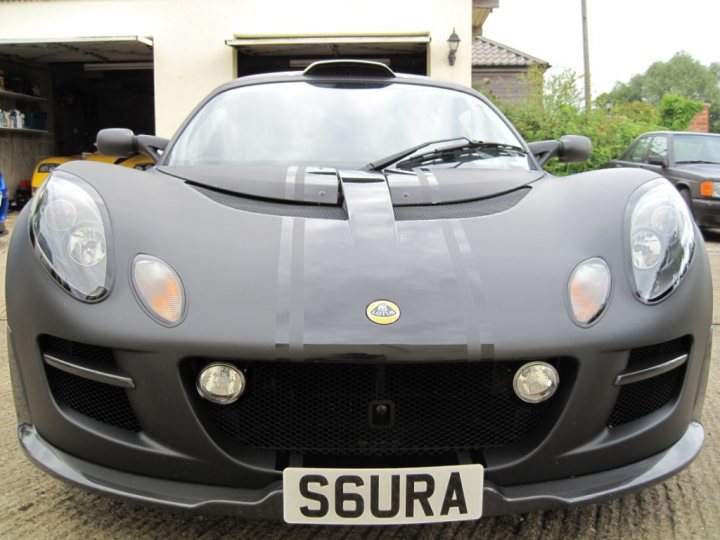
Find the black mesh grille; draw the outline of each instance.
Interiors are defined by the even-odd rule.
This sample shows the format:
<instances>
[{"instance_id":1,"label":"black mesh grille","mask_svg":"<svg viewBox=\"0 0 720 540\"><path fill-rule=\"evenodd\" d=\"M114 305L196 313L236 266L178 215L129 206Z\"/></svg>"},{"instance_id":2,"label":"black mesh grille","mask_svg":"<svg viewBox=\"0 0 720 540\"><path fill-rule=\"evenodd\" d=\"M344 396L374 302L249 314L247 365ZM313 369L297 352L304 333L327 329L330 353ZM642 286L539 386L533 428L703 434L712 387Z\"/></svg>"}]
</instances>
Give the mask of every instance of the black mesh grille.
<instances>
[{"instance_id":1,"label":"black mesh grille","mask_svg":"<svg viewBox=\"0 0 720 540\"><path fill-rule=\"evenodd\" d=\"M302 364L253 362L245 364L247 387L245 394L233 405L223 406L203 402L212 421L220 431L244 447L324 455L369 455L438 454L456 450L470 450L509 445L520 440L538 424L548 403L533 406L523 403L515 397L512 388L512 377L522 362L491 362L439 364ZM392 403L395 423L389 427L379 428L370 426L370 403L377 400Z\"/></svg>"},{"instance_id":2,"label":"black mesh grille","mask_svg":"<svg viewBox=\"0 0 720 540\"><path fill-rule=\"evenodd\" d=\"M139 432L140 426L123 388L101 383L71 374L46 364L46 371L53 396L58 403L100 422L127 430ZM86 344L46 335L40 338L40 347L42 353L61 357L67 361L82 366L86 365L98 368L106 367L111 370L114 364L113 349Z\"/></svg>"},{"instance_id":3,"label":"black mesh grille","mask_svg":"<svg viewBox=\"0 0 720 540\"><path fill-rule=\"evenodd\" d=\"M47 335L40 338L40 345L43 352L51 354L57 354L91 362L111 365L113 362L113 354L111 349L67 340Z\"/></svg>"},{"instance_id":4,"label":"black mesh grille","mask_svg":"<svg viewBox=\"0 0 720 540\"><path fill-rule=\"evenodd\" d=\"M686 366L682 365L666 373L638 382L622 386L616 402L608 421L610 427L625 424L644 417L658 410L673 400L679 393L683 383ZM628 372L657 365L682 355L690 353L692 340L689 335L669 341L631 350L628 363Z\"/></svg>"},{"instance_id":5,"label":"black mesh grille","mask_svg":"<svg viewBox=\"0 0 720 540\"><path fill-rule=\"evenodd\" d=\"M53 395L57 402L97 421L127 430L136 432L140 432L140 425L131 407L124 389L82 378L52 367L46 366L48 378Z\"/></svg>"},{"instance_id":6,"label":"black mesh grille","mask_svg":"<svg viewBox=\"0 0 720 540\"><path fill-rule=\"evenodd\" d=\"M399 221L443 219L458 219L485 216L499 213L508 210L520 202L531 189L526 187L499 196L465 202L428 205L394 206L395 219Z\"/></svg>"},{"instance_id":7,"label":"black mesh grille","mask_svg":"<svg viewBox=\"0 0 720 540\"><path fill-rule=\"evenodd\" d=\"M340 206L320 205L294 203L287 203L276 201L255 199L205 188L193 185L194 189L216 202L235 209L253 213L270 215L319 219L340 220L347 220L347 214L344 208Z\"/></svg>"},{"instance_id":8,"label":"black mesh grille","mask_svg":"<svg viewBox=\"0 0 720 540\"><path fill-rule=\"evenodd\" d=\"M631 350L629 361L629 366L631 369L635 363L646 362L660 363L681 355L689 353L691 344L691 339L688 335L680 338L654 345L638 348Z\"/></svg>"}]
</instances>

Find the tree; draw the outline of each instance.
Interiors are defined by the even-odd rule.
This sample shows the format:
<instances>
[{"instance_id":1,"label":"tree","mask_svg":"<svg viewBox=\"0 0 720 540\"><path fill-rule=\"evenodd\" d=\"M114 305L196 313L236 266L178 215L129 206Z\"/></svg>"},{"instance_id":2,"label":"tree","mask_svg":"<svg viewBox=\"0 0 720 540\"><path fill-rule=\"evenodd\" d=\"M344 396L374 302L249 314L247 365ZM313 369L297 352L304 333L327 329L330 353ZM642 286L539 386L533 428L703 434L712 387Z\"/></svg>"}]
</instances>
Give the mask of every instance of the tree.
<instances>
[{"instance_id":1,"label":"tree","mask_svg":"<svg viewBox=\"0 0 720 540\"><path fill-rule=\"evenodd\" d=\"M544 84L534 84L536 91L528 93L526 99L520 102L504 102L497 103L527 141L558 139L564 134L588 135L593 144L593 151L588 162L580 164L568 164L553 160L547 164L546 169L552 173L562 175L599 168L609 160L616 157L640 134L660 128L658 108L648 103L637 102L614 105L612 115L608 115L604 105L587 113L581 106L581 93L577 86L578 77L574 72L568 70L547 77ZM538 74L530 72L529 77L536 81Z\"/></svg>"},{"instance_id":2,"label":"tree","mask_svg":"<svg viewBox=\"0 0 720 540\"><path fill-rule=\"evenodd\" d=\"M706 67L686 52L682 51L675 54L671 59L666 62L659 61L652 64L644 74L635 75L626 83L617 83L608 97L616 103L627 103L637 101L642 101L659 106L665 94L671 94L711 105L711 131L720 131L720 63L714 63Z\"/></svg>"}]
</instances>

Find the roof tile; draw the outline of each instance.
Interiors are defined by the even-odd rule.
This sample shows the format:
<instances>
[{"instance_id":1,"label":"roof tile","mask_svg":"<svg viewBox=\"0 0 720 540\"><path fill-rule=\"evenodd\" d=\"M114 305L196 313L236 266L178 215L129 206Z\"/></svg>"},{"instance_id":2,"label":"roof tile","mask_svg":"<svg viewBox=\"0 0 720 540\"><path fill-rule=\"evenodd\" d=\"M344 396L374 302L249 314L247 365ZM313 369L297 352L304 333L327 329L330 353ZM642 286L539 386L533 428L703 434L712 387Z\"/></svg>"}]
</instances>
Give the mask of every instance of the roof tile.
<instances>
[{"instance_id":1,"label":"roof tile","mask_svg":"<svg viewBox=\"0 0 720 540\"><path fill-rule=\"evenodd\" d=\"M509 66L528 67L532 65L538 65L549 67L549 63L543 60L489 39L483 36L477 36L473 44L472 53L472 66L477 67L500 66Z\"/></svg>"}]
</instances>

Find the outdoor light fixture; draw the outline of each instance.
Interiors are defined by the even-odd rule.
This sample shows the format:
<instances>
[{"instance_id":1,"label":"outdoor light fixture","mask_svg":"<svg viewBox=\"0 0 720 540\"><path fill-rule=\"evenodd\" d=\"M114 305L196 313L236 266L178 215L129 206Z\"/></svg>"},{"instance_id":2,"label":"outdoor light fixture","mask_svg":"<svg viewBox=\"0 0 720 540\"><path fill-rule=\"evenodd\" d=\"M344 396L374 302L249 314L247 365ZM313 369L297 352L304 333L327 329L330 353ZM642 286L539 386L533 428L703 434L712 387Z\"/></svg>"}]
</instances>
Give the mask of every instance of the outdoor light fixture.
<instances>
[{"instance_id":1,"label":"outdoor light fixture","mask_svg":"<svg viewBox=\"0 0 720 540\"><path fill-rule=\"evenodd\" d=\"M461 41L454 28L453 31L447 41L448 41L449 48L450 50L448 58L449 63L451 66L455 64L456 57L456 53L458 49L460 41Z\"/></svg>"}]
</instances>

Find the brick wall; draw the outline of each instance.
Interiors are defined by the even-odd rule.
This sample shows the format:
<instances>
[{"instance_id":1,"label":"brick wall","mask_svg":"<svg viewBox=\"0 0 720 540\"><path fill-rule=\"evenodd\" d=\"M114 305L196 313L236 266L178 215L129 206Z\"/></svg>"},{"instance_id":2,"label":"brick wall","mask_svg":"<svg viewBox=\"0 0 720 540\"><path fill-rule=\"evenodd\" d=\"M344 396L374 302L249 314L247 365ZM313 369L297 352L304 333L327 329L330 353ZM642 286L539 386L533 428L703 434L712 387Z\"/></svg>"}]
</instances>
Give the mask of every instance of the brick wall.
<instances>
[{"instance_id":1,"label":"brick wall","mask_svg":"<svg viewBox=\"0 0 720 540\"><path fill-rule=\"evenodd\" d=\"M698 112L688 127L688 131L695 132L709 133L709 106L705 105L702 111Z\"/></svg>"}]
</instances>

